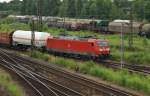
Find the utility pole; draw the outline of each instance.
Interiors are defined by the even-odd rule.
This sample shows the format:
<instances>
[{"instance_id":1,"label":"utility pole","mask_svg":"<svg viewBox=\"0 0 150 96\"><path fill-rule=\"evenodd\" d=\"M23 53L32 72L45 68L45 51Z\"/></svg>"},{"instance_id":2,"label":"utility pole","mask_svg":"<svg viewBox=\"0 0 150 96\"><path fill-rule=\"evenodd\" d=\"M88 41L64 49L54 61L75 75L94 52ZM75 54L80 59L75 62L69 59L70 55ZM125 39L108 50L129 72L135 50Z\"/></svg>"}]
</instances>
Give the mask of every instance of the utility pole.
<instances>
[{"instance_id":1,"label":"utility pole","mask_svg":"<svg viewBox=\"0 0 150 96\"><path fill-rule=\"evenodd\" d=\"M63 24L64 30L63 35L66 35L66 17L64 16L63 20Z\"/></svg>"},{"instance_id":2,"label":"utility pole","mask_svg":"<svg viewBox=\"0 0 150 96\"><path fill-rule=\"evenodd\" d=\"M123 26L124 28L124 23L121 23L121 62L120 60L121 65L121 69L123 69L124 65L124 33Z\"/></svg>"},{"instance_id":3,"label":"utility pole","mask_svg":"<svg viewBox=\"0 0 150 96\"><path fill-rule=\"evenodd\" d=\"M31 32L32 30L31 35L31 56L33 56L33 54L35 43L35 26L34 19L32 19L30 26L31 28Z\"/></svg>"},{"instance_id":4,"label":"utility pole","mask_svg":"<svg viewBox=\"0 0 150 96\"><path fill-rule=\"evenodd\" d=\"M62 16L63 16L63 27L64 29L63 32L64 30L63 34L66 35L67 35L66 24L67 20L67 16L66 7L65 10ZM65 4L65 6L67 6L66 3ZM68 18L69 20L71 19L69 18ZM72 26L71 24L70 28ZM66 1L62 1L64 2ZM69 23L70 23L70 22L69 21Z\"/></svg>"},{"instance_id":5,"label":"utility pole","mask_svg":"<svg viewBox=\"0 0 150 96\"><path fill-rule=\"evenodd\" d=\"M129 39L129 43L128 41L129 45L129 48L132 48L133 44L133 8L131 6L130 11L130 26Z\"/></svg>"},{"instance_id":6,"label":"utility pole","mask_svg":"<svg viewBox=\"0 0 150 96\"><path fill-rule=\"evenodd\" d=\"M42 31L43 27L42 16L42 7L43 3L42 0L37 0L37 27L38 31Z\"/></svg>"}]
</instances>

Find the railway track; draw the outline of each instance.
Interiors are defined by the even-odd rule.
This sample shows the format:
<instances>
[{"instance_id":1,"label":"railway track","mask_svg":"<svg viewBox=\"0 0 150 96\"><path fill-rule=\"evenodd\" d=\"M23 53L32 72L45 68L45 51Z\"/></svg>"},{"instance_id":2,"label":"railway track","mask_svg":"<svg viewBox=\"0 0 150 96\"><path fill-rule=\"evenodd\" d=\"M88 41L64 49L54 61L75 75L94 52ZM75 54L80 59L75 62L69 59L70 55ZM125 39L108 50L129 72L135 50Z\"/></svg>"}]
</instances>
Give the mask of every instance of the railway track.
<instances>
[{"instance_id":1,"label":"railway track","mask_svg":"<svg viewBox=\"0 0 150 96\"><path fill-rule=\"evenodd\" d=\"M20 64L14 59L9 55L5 53L0 50L0 65L1 65L6 68L12 71L18 75L20 77L28 84L29 84L32 89L36 92L35 96L83 96L83 95L71 89L57 83L52 81L52 80L46 78L41 76L38 74L30 70L26 67Z\"/></svg>"},{"instance_id":2,"label":"railway track","mask_svg":"<svg viewBox=\"0 0 150 96\"><path fill-rule=\"evenodd\" d=\"M123 65L123 69L127 69L128 71L132 73L136 73L141 74L145 76L150 75L150 66L145 66L134 64L128 64L124 63ZM110 60L93 60L96 62L106 67L112 68L115 69L121 69L121 64L118 62L117 62ZM77 58L79 57L73 58L75 57L69 57L65 56L65 58L69 58L74 59L78 61L82 61L80 62L84 61L86 61L81 59L83 58ZM102 63L106 63L107 64L102 64Z\"/></svg>"},{"instance_id":3,"label":"railway track","mask_svg":"<svg viewBox=\"0 0 150 96\"><path fill-rule=\"evenodd\" d=\"M109 96L139 96L139 95L134 93L122 90L111 86L88 79L77 74L72 73L61 69L56 66L47 64L47 63L41 61L33 60L27 57L22 57L5 52L5 54L6 54L11 57L14 61L17 61L20 65L18 66L22 66L30 72L42 82L47 85L50 79L52 83L53 82L63 86L64 84L67 89L63 89L67 94L72 94L67 96L102 96L100 95ZM66 96L64 95L59 95L62 96ZM56 90L53 91L56 92ZM69 91L67 90L70 89ZM61 89L63 88L59 88ZM49 96L48 94L47 96ZM76 91L73 91L74 90Z\"/></svg>"},{"instance_id":4,"label":"railway track","mask_svg":"<svg viewBox=\"0 0 150 96\"><path fill-rule=\"evenodd\" d=\"M127 69L129 72L133 73L137 73L145 76L150 75L150 66L144 66L136 64L130 64L124 63L123 65L123 69ZM120 62L118 62L110 60L96 59L92 60L94 59L90 59L97 63L102 65L103 66L115 69L120 69L118 70L122 69L121 66ZM88 57L87 59L80 57L74 57L65 55L63 56L64 58L69 58L79 61L83 62L81 61L88 61L89 59ZM54 55L59 56L59 55L53 54ZM60 57L62 57L62 56L60 55Z\"/></svg>"},{"instance_id":5,"label":"railway track","mask_svg":"<svg viewBox=\"0 0 150 96\"><path fill-rule=\"evenodd\" d=\"M132 64L128 64L124 63L123 66L124 69L128 69L129 72L141 74L146 76L149 75L150 75L150 66L145 66ZM100 61L104 63L108 63L109 64L104 64L104 66L116 69L121 69L121 64L117 62L112 61L108 60L110 61L105 60L107 61Z\"/></svg>"}]
</instances>

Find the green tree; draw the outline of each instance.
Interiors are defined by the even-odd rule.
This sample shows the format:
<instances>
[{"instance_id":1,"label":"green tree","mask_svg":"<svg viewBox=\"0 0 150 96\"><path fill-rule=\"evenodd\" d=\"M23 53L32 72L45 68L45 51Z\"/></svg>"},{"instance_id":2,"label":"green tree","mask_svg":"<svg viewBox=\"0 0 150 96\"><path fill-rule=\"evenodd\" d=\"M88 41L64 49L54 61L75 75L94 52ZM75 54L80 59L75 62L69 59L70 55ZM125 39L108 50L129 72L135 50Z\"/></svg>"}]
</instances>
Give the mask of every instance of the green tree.
<instances>
[{"instance_id":1,"label":"green tree","mask_svg":"<svg viewBox=\"0 0 150 96\"><path fill-rule=\"evenodd\" d=\"M115 5L120 8L126 7L130 6L130 1L132 0L113 0Z\"/></svg>"},{"instance_id":2,"label":"green tree","mask_svg":"<svg viewBox=\"0 0 150 96\"><path fill-rule=\"evenodd\" d=\"M12 0L11 2L10 0L9 7L12 9L10 10L17 11L20 9L21 5L21 1L19 0Z\"/></svg>"},{"instance_id":3,"label":"green tree","mask_svg":"<svg viewBox=\"0 0 150 96\"><path fill-rule=\"evenodd\" d=\"M76 15L75 0L67 0L66 4L67 2L66 6L67 5L66 11L66 15L69 17L75 17Z\"/></svg>"},{"instance_id":4,"label":"green tree","mask_svg":"<svg viewBox=\"0 0 150 96\"><path fill-rule=\"evenodd\" d=\"M59 12L59 16L66 17L67 4L67 0L64 0L60 2Z\"/></svg>"},{"instance_id":5,"label":"green tree","mask_svg":"<svg viewBox=\"0 0 150 96\"><path fill-rule=\"evenodd\" d=\"M84 4L83 2L83 6L81 10L81 17L84 18L88 18L89 14L89 9L91 8L89 8L92 3L90 1L84 0L83 0Z\"/></svg>"},{"instance_id":6,"label":"green tree","mask_svg":"<svg viewBox=\"0 0 150 96\"><path fill-rule=\"evenodd\" d=\"M150 23L150 1L146 1L145 8L145 17Z\"/></svg>"},{"instance_id":7,"label":"green tree","mask_svg":"<svg viewBox=\"0 0 150 96\"><path fill-rule=\"evenodd\" d=\"M22 5L21 11L22 15L33 15L37 14L36 1L38 0L23 0L22 3L21 7Z\"/></svg>"},{"instance_id":8,"label":"green tree","mask_svg":"<svg viewBox=\"0 0 150 96\"><path fill-rule=\"evenodd\" d=\"M138 20L144 20L145 18L145 1L143 0L135 0L133 4L133 10L135 15Z\"/></svg>"},{"instance_id":9,"label":"green tree","mask_svg":"<svg viewBox=\"0 0 150 96\"><path fill-rule=\"evenodd\" d=\"M81 17L81 13L83 6L83 0L76 0L75 4L76 12L76 17Z\"/></svg>"},{"instance_id":10,"label":"green tree","mask_svg":"<svg viewBox=\"0 0 150 96\"><path fill-rule=\"evenodd\" d=\"M5 1L4 3L0 3L0 11L4 11L8 10L8 5Z\"/></svg>"},{"instance_id":11,"label":"green tree","mask_svg":"<svg viewBox=\"0 0 150 96\"><path fill-rule=\"evenodd\" d=\"M60 0L46 0L42 1L44 2L44 7L43 5L44 9L43 7L43 13L44 15L57 16L59 12L59 10Z\"/></svg>"},{"instance_id":12,"label":"green tree","mask_svg":"<svg viewBox=\"0 0 150 96\"><path fill-rule=\"evenodd\" d=\"M97 6L95 2L92 2L91 6L90 4L89 13L90 17L91 17L95 18L97 15L97 9L96 11Z\"/></svg>"}]
</instances>

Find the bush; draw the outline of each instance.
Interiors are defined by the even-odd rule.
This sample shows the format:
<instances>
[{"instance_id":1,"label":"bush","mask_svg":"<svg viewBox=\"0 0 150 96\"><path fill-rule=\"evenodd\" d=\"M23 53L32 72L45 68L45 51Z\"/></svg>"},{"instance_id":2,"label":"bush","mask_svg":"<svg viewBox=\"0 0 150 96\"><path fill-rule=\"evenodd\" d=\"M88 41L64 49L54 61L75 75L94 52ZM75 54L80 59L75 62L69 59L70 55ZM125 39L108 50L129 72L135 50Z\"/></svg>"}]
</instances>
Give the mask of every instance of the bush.
<instances>
[{"instance_id":1,"label":"bush","mask_svg":"<svg viewBox=\"0 0 150 96\"><path fill-rule=\"evenodd\" d=\"M77 64L75 61L71 60L66 60L65 58L53 57L51 55L51 60L49 60L49 62L59 65L63 67L65 67L69 69L76 70Z\"/></svg>"},{"instance_id":2,"label":"bush","mask_svg":"<svg viewBox=\"0 0 150 96\"><path fill-rule=\"evenodd\" d=\"M30 28L27 24L19 23L12 23L10 24L0 24L0 32L12 32L18 30L30 30Z\"/></svg>"},{"instance_id":3,"label":"bush","mask_svg":"<svg viewBox=\"0 0 150 96\"><path fill-rule=\"evenodd\" d=\"M50 55L46 54L36 51L35 51L31 53L31 57L37 58L42 60L47 61L49 60L49 56Z\"/></svg>"},{"instance_id":4,"label":"bush","mask_svg":"<svg viewBox=\"0 0 150 96\"><path fill-rule=\"evenodd\" d=\"M89 70L95 65L94 62L90 61L88 62L83 63L85 64L80 64L79 67L81 72L85 73L89 73Z\"/></svg>"},{"instance_id":5,"label":"bush","mask_svg":"<svg viewBox=\"0 0 150 96\"><path fill-rule=\"evenodd\" d=\"M107 69L103 67L94 66L92 69L91 67L90 74L94 76L99 77L104 80L112 82L116 84L118 84L122 86L126 86L125 87L133 89L138 91L145 92L148 94L150 94L150 83L149 85L150 80L149 77L146 77L138 75L133 74L133 75L129 73L125 70L121 71L114 71L111 69Z\"/></svg>"},{"instance_id":6,"label":"bush","mask_svg":"<svg viewBox=\"0 0 150 96\"><path fill-rule=\"evenodd\" d=\"M15 23L17 21L15 19L11 18L7 18L0 20L0 24L8 24Z\"/></svg>"},{"instance_id":7,"label":"bush","mask_svg":"<svg viewBox=\"0 0 150 96\"><path fill-rule=\"evenodd\" d=\"M148 46L148 41L145 37L143 40L143 46Z\"/></svg>"},{"instance_id":8,"label":"bush","mask_svg":"<svg viewBox=\"0 0 150 96\"><path fill-rule=\"evenodd\" d=\"M21 88L12 81L12 79L7 73L3 72L0 70L0 86L4 87L6 90L6 92L9 92L7 93L12 95L10 96L25 96L23 91L22 88Z\"/></svg>"}]
</instances>

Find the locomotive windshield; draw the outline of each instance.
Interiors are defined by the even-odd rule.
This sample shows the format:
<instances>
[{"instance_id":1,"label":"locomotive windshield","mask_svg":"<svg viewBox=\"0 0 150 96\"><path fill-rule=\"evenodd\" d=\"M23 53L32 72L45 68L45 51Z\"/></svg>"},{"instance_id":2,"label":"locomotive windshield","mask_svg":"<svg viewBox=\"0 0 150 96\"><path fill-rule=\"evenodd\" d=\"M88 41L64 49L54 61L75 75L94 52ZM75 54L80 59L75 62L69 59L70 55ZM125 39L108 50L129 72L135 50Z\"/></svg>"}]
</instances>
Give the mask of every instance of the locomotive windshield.
<instances>
[{"instance_id":1,"label":"locomotive windshield","mask_svg":"<svg viewBox=\"0 0 150 96\"><path fill-rule=\"evenodd\" d=\"M98 45L101 46L108 46L108 42L98 42Z\"/></svg>"}]
</instances>

